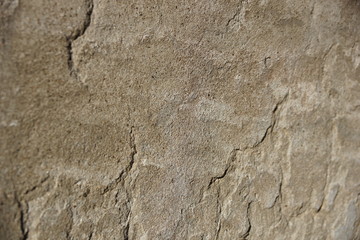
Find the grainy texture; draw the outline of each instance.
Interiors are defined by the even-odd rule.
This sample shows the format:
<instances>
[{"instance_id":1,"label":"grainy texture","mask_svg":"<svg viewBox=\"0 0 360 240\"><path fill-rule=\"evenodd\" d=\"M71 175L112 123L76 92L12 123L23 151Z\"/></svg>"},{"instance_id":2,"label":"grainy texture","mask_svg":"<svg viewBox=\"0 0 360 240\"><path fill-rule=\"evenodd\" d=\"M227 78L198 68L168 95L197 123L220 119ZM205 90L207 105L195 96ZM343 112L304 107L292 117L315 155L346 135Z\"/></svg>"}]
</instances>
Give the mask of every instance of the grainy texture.
<instances>
[{"instance_id":1,"label":"grainy texture","mask_svg":"<svg viewBox=\"0 0 360 240\"><path fill-rule=\"evenodd\" d=\"M8 240L147 239L177 239L208 240L213 239L356 240L360 237L360 0L273 0L165 1L65 0L57 1L35 0L0 0L0 141L0 239Z\"/></svg>"}]
</instances>

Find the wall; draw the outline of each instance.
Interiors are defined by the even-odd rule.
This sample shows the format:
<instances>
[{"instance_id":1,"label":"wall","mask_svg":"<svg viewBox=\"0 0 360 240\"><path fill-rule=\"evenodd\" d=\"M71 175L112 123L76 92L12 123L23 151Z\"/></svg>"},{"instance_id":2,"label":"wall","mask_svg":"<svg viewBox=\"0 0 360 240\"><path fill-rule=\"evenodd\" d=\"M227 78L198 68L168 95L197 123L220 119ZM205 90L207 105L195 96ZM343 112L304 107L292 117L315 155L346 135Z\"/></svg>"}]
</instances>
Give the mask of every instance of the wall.
<instances>
[{"instance_id":1,"label":"wall","mask_svg":"<svg viewBox=\"0 0 360 240\"><path fill-rule=\"evenodd\" d=\"M360 239L360 2L356 0L303 0L299 1L271 0L126 1L106 0L53 1L39 0L0 0L0 97L0 223L0 239L13 240L60 239L184 239L199 240L222 239L318 239L347 240Z\"/></svg>"}]
</instances>

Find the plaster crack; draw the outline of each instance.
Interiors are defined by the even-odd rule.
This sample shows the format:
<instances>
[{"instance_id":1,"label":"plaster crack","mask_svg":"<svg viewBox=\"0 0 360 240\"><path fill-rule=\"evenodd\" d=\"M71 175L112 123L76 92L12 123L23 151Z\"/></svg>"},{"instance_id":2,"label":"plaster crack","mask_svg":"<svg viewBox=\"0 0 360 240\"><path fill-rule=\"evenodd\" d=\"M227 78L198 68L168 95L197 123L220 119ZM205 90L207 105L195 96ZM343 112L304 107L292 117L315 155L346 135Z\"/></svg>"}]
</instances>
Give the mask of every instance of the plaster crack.
<instances>
[{"instance_id":1,"label":"plaster crack","mask_svg":"<svg viewBox=\"0 0 360 240\"><path fill-rule=\"evenodd\" d=\"M74 215L73 210L71 204L72 203L70 203L67 209L69 213L71 220L68 228L66 232L66 239L70 240L72 239L71 235L72 229L73 231L74 219Z\"/></svg>"},{"instance_id":2,"label":"plaster crack","mask_svg":"<svg viewBox=\"0 0 360 240\"><path fill-rule=\"evenodd\" d=\"M272 112L272 117L270 125L268 127L265 132L263 136L260 140L251 147L249 148L255 148L265 141L266 137L272 133L275 126L277 120L276 119L276 115L281 105L285 102L288 97L289 93L287 92L283 98L277 103L276 104Z\"/></svg>"},{"instance_id":3,"label":"plaster crack","mask_svg":"<svg viewBox=\"0 0 360 240\"><path fill-rule=\"evenodd\" d=\"M282 169L280 167L280 177L281 175L279 185L279 191L278 195L274 201L279 203L279 212L282 216L282 201L283 193L282 195L283 188L283 184L284 178Z\"/></svg>"},{"instance_id":4,"label":"plaster crack","mask_svg":"<svg viewBox=\"0 0 360 240\"><path fill-rule=\"evenodd\" d=\"M31 193L33 191L34 191L43 185L50 177L48 174L46 177L42 179L39 183L30 188L25 191L25 195Z\"/></svg>"},{"instance_id":5,"label":"plaster crack","mask_svg":"<svg viewBox=\"0 0 360 240\"><path fill-rule=\"evenodd\" d=\"M249 225L248 228L243 236L244 239L248 239L248 238L250 234L251 228L252 228L250 216L250 209L252 202L251 200L250 202L248 202L246 213L247 220Z\"/></svg>"},{"instance_id":6,"label":"plaster crack","mask_svg":"<svg viewBox=\"0 0 360 240\"><path fill-rule=\"evenodd\" d=\"M23 205L17 197L18 196L15 196L15 200L17 204L20 211L20 227L22 235L22 236L21 240L27 240L28 238L28 234L29 232L26 225L26 220L28 213L27 201L26 203L25 201L26 208L25 210Z\"/></svg>"},{"instance_id":7,"label":"plaster crack","mask_svg":"<svg viewBox=\"0 0 360 240\"><path fill-rule=\"evenodd\" d=\"M104 194L112 190L121 182L126 171L124 170L122 171L121 171L118 177L113 180L113 181L108 184L102 192L102 194Z\"/></svg>"},{"instance_id":8,"label":"plaster crack","mask_svg":"<svg viewBox=\"0 0 360 240\"><path fill-rule=\"evenodd\" d=\"M135 161L135 155L137 154L137 150L135 137L134 130L134 126L130 126L129 137L129 143L131 151L130 154L130 162L125 172L128 174L124 177L126 178L129 175L133 168ZM124 182L125 191L127 196L127 205L128 211L126 224L124 230L123 229L124 240L128 240L129 238L129 231L131 222L132 206L132 195L130 191L129 192L129 187L126 187L126 182Z\"/></svg>"},{"instance_id":9,"label":"plaster crack","mask_svg":"<svg viewBox=\"0 0 360 240\"><path fill-rule=\"evenodd\" d=\"M91 240L93 235L93 232L90 232L89 236L88 234L88 240Z\"/></svg>"},{"instance_id":10,"label":"plaster crack","mask_svg":"<svg viewBox=\"0 0 360 240\"><path fill-rule=\"evenodd\" d=\"M216 240L220 238L219 237L222 225L221 218L222 214L222 210L220 201L219 200L220 194L218 191L217 200L217 208L218 206L217 216L218 220L217 221L217 228L215 238Z\"/></svg>"},{"instance_id":11,"label":"plaster crack","mask_svg":"<svg viewBox=\"0 0 360 240\"><path fill-rule=\"evenodd\" d=\"M127 172L130 172L134 164L135 160L135 155L137 154L137 150L135 140L134 130L134 126L131 126L129 136L130 134L130 140L129 142L131 150L130 157L130 162L128 166Z\"/></svg>"},{"instance_id":12,"label":"plaster crack","mask_svg":"<svg viewBox=\"0 0 360 240\"><path fill-rule=\"evenodd\" d=\"M131 150L130 155L130 161L126 168L120 172L117 178L116 178L106 186L102 193L103 194L104 194L112 190L121 182L125 180L125 179L129 174L133 167L135 160L135 156L137 153L136 145L135 142L134 127L133 125L130 129L129 134L129 146Z\"/></svg>"},{"instance_id":13,"label":"plaster crack","mask_svg":"<svg viewBox=\"0 0 360 240\"><path fill-rule=\"evenodd\" d=\"M79 79L78 74L78 72L74 65L73 54L73 42L77 40L80 37L85 34L86 31L90 25L93 12L94 5L93 0L86 0L86 5L87 9L85 19L83 22L82 26L70 35L66 37L67 46L66 44L67 53L67 57L68 55L67 62L68 68L71 76L78 80Z\"/></svg>"},{"instance_id":14,"label":"plaster crack","mask_svg":"<svg viewBox=\"0 0 360 240\"><path fill-rule=\"evenodd\" d=\"M126 223L126 225L123 232L124 238L124 240L129 240L129 233L130 223L129 219L130 221L129 217ZM130 212L129 215L130 217Z\"/></svg>"},{"instance_id":15,"label":"plaster crack","mask_svg":"<svg viewBox=\"0 0 360 240\"><path fill-rule=\"evenodd\" d=\"M237 152L241 149L237 148L231 151L229 159L224 171L220 176L216 176L211 178L207 189L210 189L213 184L217 181L220 180L225 177L232 166L233 162L236 160L236 156Z\"/></svg>"},{"instance_id":16,"label":"plaster crack","mask_svg":"<svg viewBox=\"0 0 360 240\"><path fill-rule=\"evenodd\" d=\"M324 204L325 198L325 190L327 189L329 181L329 177L330 173L329 174L330 169L329 164L331 163L327 163L326 166L325 176L325 180L324 185L321 191L322 193L322 195L321 200L317 209L316 208L316 213L320 212Z\"/></svg>"},{"instance_id":17,"label":"plaster crack","mask_svg":"<svg viewBox=\"0 0 360 240\"><path fill-rule=\"evenodd\" d=\"M229 27L230 23L235 20L236 17L240 14L240 10L237 10L233 16L227 21L226 26L227 27Z\"/></svg>"}]
</instances>

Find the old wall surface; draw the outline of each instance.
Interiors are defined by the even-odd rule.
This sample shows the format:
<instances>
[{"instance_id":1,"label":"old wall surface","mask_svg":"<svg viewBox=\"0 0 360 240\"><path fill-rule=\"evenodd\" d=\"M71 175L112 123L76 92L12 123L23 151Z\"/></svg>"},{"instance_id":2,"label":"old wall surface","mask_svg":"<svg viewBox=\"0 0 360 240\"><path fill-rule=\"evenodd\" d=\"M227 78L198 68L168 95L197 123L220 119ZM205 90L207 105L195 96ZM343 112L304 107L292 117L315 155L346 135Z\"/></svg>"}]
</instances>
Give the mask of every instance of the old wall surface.
<instances>
[{"instance_id":1,"label":"old wall surface","mask_svg":"<svg viewBox=\"0 0 360 240\"><path fill-rule=\"evenodd\" d=\"M0 239L8 240L89 239L184 239L199 240L222 239L316 239L347 240L360 239L360 1L356 0L197 0L166 1L158 0L129 1L111 0L0 0L0 141Z\"/></svg>"}]
</instances>

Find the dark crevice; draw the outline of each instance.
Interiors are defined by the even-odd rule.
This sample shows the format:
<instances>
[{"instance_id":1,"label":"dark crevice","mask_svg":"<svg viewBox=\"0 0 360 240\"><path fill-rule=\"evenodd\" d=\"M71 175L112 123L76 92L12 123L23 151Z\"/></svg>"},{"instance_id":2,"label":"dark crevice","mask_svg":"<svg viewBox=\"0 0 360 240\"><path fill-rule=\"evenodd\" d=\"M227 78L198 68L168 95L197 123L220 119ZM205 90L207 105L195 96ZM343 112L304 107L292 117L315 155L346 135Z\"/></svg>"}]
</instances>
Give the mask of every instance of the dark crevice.
<instances>
[{"instance_id":1,"label":"dark crevice","mask_svg":"<svg viewBox=\"0 0 360 240\"><path fill-rule=\"evenodd\" d=\"M28 238L28 230L26 226L26 217L27 213L24 209L23 205L17 197L18 196L15 196L15 200L20 211L20 228L22 235L21 240L27 240ZM26 205L28 204L26 203L25 203Z\"/></svg>"},{"instance_id":2,"label":"dark crevice","mask_svg":"<svg viewBox=\"0 0 360 240\"><path fill-rule=\"evenodd\" d=\"M73 53L73 42L77 40L80 37L85 34L86 31L90 25L93 12L94 5L93 0L86 0L86 5L87 9L85 19L81 27L74 32L70 35L66 36L66 40L67 44L66 46L68 59L67 57L67 63L70 74L70 76L75 77L73 78L78 79L78 73L75 67L74 68Z\"/></svg>"},{"instance_id":3,"label":"dark crevice","mask_svg":"<svg viewBox=\"0 0 360 240\"><path fill-rule=\"evenodd\" d=\"M73 229L74 219L73 220L74 216L73 210L70 203L68 208L69 209L67 209L71 219L68 229L66 231L66 239L70 240L72 239L71 234L71 233Z\"/></svg>"},{"instance_id":4,"label":"dark crevice","mask_svg":"<svg viewBox=\"0 0 360 240\"><path fill-rule=\"evenodd\" d=\"M111 183L108 184L102 192L102 194L104 194L114 189L120 182L124 181L126 177L130 172L134 164L135 160L135 156L137 153L136 145L135 142L134 127L133 125L130 129L129 134L129 146L131 150L130 155L130 161L128 165L125 169L121 171L118 177L114 179Z\"/></svg>"},{"instance_id":5,"label":"dark crevice","mask_svg":"<svg viewBox=\"0 0 360 240\"><path fill-rule=\"evenodd\" d=\"M30 192L34 191L43 185L50 177L49 175L47 176L41 180L38 184L25 191L25 194L29 194Z\"/></svg>"},{"instance_id":6,"label":"dark crevice","mask_svg":"<svg viewBox=\"0 0 360 240\"><path fill-rule=\"evenodd\" d=\"M222 226L221 218L222 212L221 204L219 200L220 194L218 190L217 201L217 205L218 209L217 214L217 228L215 238L216 240L219 239L220 234Z\"/></svg>"},{"instance_id":7,"label":"dark crevice","mask_svg":"<svg viewBox=\"0 0 360 240\"><path fill-rule=\"evenodd\" d=\"M130 154L130 162L126 170L127 175L129 175L132 169L135 162L135 156L137 153L136 143L134 131L134 126L132 126L130 127L129 138L129 143L131 151ZM128 240L129 239L130 219L131 217L132 201L131 193L129 192L128 187L125 187L125 189L127 197L128 210L127 221L124 230L123 229L124 240Z\"/></svg>"},{"instance_id":8,"label":"dark crevice","mask_svg":"<svg viewBox=\"0 0 360 240\"><path fill-rule=\"evenodd\" d=\"M277 117L280 106L285 102L288 97L289 93L286 93L284 97L278 102L277 102L272 111L271 124L267 128L263 136L260 141L249 147L245 147L244 149L236 148L231 151L229 159L223 172L220 176L216 176L211 178L209 183L207 189L211 188L213 184L222 179L226 176L233 167L233 165L236 159L237 153L240 151L244 151L248 149L253 149L257 147L264 142L267 137L272 133L276 124ZM242 239L248 239L252 227L251 223L250 214L250 208L253 201L249 201L247 206L246 215L249 226L245 233L243 234ZM218 239L221 228L220 216L218 220L217 232L216 233L215 239ZM280 182L279 190L280 192L277 198L281 198L282 182ZM220 207L218 210L221 216L221 208L219 201L217 206ZM204 192L200 195L202 195L202 200L204 197Z\"/></svg>"},{"instance_id":9,"label":"dark crevice","mask_svg":"<svg viewBox=\"0 0 360 240\"><path fill-rule=\"evenodd\" d=\"M283 193L282 195L283 183L283 173L281 169L281 176L279 184L279 191L278 195L275 199L275 204L278 203L279 207L279 213L282 214L282 204L281 206L282 201Z\"/></svg>"},{"instance_id":10,"label":"dark crevice","mask_svg":"<svg viewBox=\"0 0 360 240\"><path fill-rule=\"evenodd\" d=\"M125 205L125 211L127 211L126 216L126 223L122 230L123 240L129 240L129 234L130 224L132 209L132 200L131 185L133 184L130 179L127 178L131 175L135 162L135 158L137 153L137 149L135 135L135 126L132 125L132 120L131 115L129 110L129 121L130 125L128 135L128 142L130 150L129 158L129 162L125 169L122 170L117 178L115 179L109 184L106 187L101 194L104 194L116 188L120 184L126 195L126 199L124 203ZM115 204L117 204L119 200L115 200ZM115 198L117 199L118 192Z\"/></svg>"},{"instance_id":11,"label":"dark crevice","mask_svg":"<svg viewBox=\"0 0 360 240\"><path fill-rule=\"evenodd\" d=\"M128 166L127 172L130 172L132 168L135 161L135 155L137 154L137 150L135 140L134 130L134 126L133 125L130 129L130 146L131 150L130 157L130 162Z\"/></svg>"},{"instance_id":12,"label":"dark crevice","mask_svg":"<svg viewBox=\"0 0 360 240\"><path fill-rule=\"evenodd\" d=\"M288 91L283 98L276 104L272 112L272 116L271 123L267 129L266 130L262 138L251 147L249 148L255 148L265 141L265 140L270 133L272 133L276 123L276 114L279 108L286 100L289 94Z\"/></svg>"},{"instance_id":13,"label":"dark crevice","mask_svg":"<svg viewBox=\"0 0 360 240\"><path fill-rule=\"evenodd\" d=\"M227 28L233 20L240 14L240 10L237 10L233 16L227 21L226 26Z\"/></svg>"},{"instance_id":14,"label":"dark crevice","mask_svg":"<svg viewBox=\"0 0 360 240\"><path fill-rule=\"evenodd\" d=\"M130 225L131 224L127 223L123 231L124 239L124 240L128 240L129 238L129 229Z\"/></svg>"},{"instance_id":15,"label":"dark crevice","mask_svg":"<svg viewBox=\"0 0 360 240\"><path fill-rule=\"evenodd\" d=\"M224 171L220 176L216 176L211 178L209 183L207 189L210 189L213 184L217 181L225 177L232 166L232 164L236 159L236 157L237 151L241 150L237 148L231 151L230 156L228 162Z\"/></svg>"},{"instance_id":16,"label":"dark crevice","mask_svg":"<svg viewBox=\"0 0 360 240\"><path fill-rule=\"evenodd\" d=\"M117 178L116 178L108 184L102 192L102 194L104 194L112 190L123 180L123 176L125 173L125 171L122 171Z\"/></svg>"},{"instance_id":17,"label":"dark crevice","mask_svg":"<svg viewBox=\"0 0 360 240\"><path fill-rule=\"evenodd\" d=\"M251 219L249 215L250 215L250 209L252 202L251 200L250 202L248 202L246 213L247 220L249 225L248 228L243 236L244 239L248 239L249 235L250 237L250 232L252 227L251 223Z\"/></svg>"},{"instance_id":18,"label":"dark crevice","mask_svg":"<svg viewBox=\"0 0 360 240\"><path fill-rule=\"evenodd\" d=\"M28 239L28 232L25 227L26 227L25 220L25 216L23 215L25 215L23 210L21 210L20 213L20 224L22 235L22 237L23 235L22 240L24 240Z\"/></svg>"},{"instance_id":19,"label":"dark crevice","mask_svg":"<svg viewBox=\"0 0 360 240\"><path fill-rule=\"evenodd\" d=\"M226 28L229 27L231 22L234 21L235 21L236 18L240 15L242 7L243 7L243 1L240 1L240 3L236 9L235 13L228 19L225 26Z\"/></svg>"},{"instance_id":20,"label":"dark crevice","mask_svg":"<svg viewBox=\"0 0 360 240\"><path fill-rule=\"evenodd\" d=\"M331 163L327 163L327 167L325 168L327 168L325 172L325 180L324 185L322 191L324 193L326 188L327 188L329 180L329 164ZM316 208L316 213L320 212L324 204L325 199L324 195L322 198L319 206L317 210Z\"/></svg>"}]
</instances>

